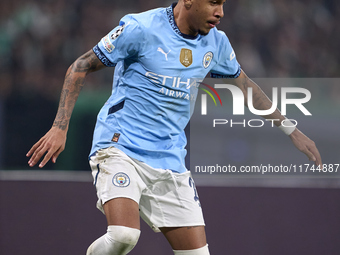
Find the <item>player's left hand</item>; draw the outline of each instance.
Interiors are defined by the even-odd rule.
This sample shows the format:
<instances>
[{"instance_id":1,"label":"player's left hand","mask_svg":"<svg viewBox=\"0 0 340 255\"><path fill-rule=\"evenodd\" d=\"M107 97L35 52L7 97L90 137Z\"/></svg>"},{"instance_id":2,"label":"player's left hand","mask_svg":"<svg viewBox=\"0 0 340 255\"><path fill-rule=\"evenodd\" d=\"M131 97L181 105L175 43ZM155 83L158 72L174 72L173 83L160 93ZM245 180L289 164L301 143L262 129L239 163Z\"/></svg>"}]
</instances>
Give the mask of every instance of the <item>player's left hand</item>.
<instances>
[{"instance_id":1,"label":"player's left hand","mask_svg":"<svg viewBox=\"0 0 340 255\"><path fill-rule=\"evenodd\" d=\"M315 144L315 142L310 139L299 130L297 129L289 136L295 146L295 147L305 154L306 154L310 161L314 161L316 166L318 166L322 169L322 163L321 156Z\"/></svg>"},{"instance_id":2,"label":"player's left hand","mask_svg":"<svg viewBox=\"0 0 340 255\"><path fill-rule=\"evenodd\" d=\"M28 163L31 168L43 157L43 159L39 165L40 168L44 167L47 162L51 159L53 163L56 163L57 158L62 151L64 150L66 141L66 136L67 130L62 130L56 127L52 127L37 143L33 145L29 152L25 155L28 157L31 157Z\"/></svg>"}]
</instances>

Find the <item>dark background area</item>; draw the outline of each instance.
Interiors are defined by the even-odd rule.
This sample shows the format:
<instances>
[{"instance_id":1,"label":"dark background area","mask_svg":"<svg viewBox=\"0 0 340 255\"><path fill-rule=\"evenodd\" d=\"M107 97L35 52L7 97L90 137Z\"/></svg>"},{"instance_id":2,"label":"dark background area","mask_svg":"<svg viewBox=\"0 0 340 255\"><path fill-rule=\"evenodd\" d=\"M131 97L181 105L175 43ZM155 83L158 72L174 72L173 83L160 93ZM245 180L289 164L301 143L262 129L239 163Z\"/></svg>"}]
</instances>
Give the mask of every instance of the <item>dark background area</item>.
<instances>
[{"instance_id":1,"label":"dark background area","mask_svg":"<svg viewBox=\"0 0 340 255\"><path fill-rule=\"evenodd\" d=\"M172 1L150 1L130 0L128 5L125 1L100 1L60 0L56 1L40 0L32 1L6 0L0 2L0 169L28 169L25 153L51 126L55 116L60 93L67 68L76 58L90 49L104 36L118 24L120 18L127 13L144 11L153 8L170 5ZM334 0L289 0L285 1L273 0L240 0L227 1L224 8L225 16L218 28L226 32L234 48L241 66L250 77L278 78L283 77L337 78L339 74L340 51L338 49L340 33L340 3ZM100 72L89 75L78 102L71 121L71 129L69 133L66 151L60 157L58 165L48 164L45 170L88 170L86 159L89 151L96 114L109 96L112 79L113 69L108 68ZM325 95L324 100L338 102L340 98L340 86L335 84L319 92Z\"/></svg>"},{"instance_id":2,"label":"dark background area","mask_svg":"<svg viewBox=\"0 0 340 255\"><path fill-rule=\"evenodd\" d=\"M161 6L169 6L172 1L143 0L116 1L64 0L5 0L0 2L0 254L84 254L88 246L97 238L105 233L106 225L105 218L95 207L96 197L95 190L90 182L91 178L87 159L91 144L96 115L110 94L113 71L112 67L89 75L75 108L71 121L66 148L59 158L56 164L48 163L42 171L31 174L25 155L32 145L49 130L55 117L60 93L67 68L76 58L90 49L105 35L118 24L120 18L127 13L138 12ZM242 68L252 78L277 79L295 78L314 79L313 85L303 85L313 93L309 107L314 117L308 118L292 112L291 116L299 119L302 130L316 142L327 164L339 164L339 133L340 87L339 83L340 59L340 2L333 0L228 0L224 6L225 16L217 29L225 31L232 44ZM318 178L327 175L291 176L290 182L276 175L273 182L248 176L240 176L236 180L225 174L213 176L213 180L202 174L196 181L204 211L211 254L227 254L284 255L289 254L328 255L339 254L340 244L338 240L340 229L340 195L338 177L332 174L330 185ZM232 118L231 113L225 114L222 108L213 108L209 101L209 116L202 118L198 112L187 132L193 148L188 147L188 165L241 164L249 165L290 163L299 164L310 163L293 148L288 138L276 130L265 128L259 130L219 128L211 131L211 118ZM130 254L172 254L171 249L161 234L155 234L142 222L142 235L136 247ZM74 171L78 174L89 173L86 182L68 180L58 181L40 181L39 173L54 173L60 170ZM15 179L3 177L12 172ZM222 97L223 104L227 101L226 97ZM259 188L250 183L258 183Z\"/></svg>"},{"instance_id":3,"label":"dark background area","mask_svg":"<svg viewBox=\"0 0 340 255\"><path fill-rule=\"evenodd\" d=\"M340 211L340 193L338 189L303 189L200 187L199 192L201 202L205 210L207 236L211 254L223 254L234 255L247 254L276 255L299 254L318 255L322 254L333 255L339 254L340 245L338 238L340 231L340 222L338 218ZM79 183L73 182L46 182L0 181L0 205L1 209L0 220L0 254L41 254L58 255L85 254L87 247L97 238L103 234L106 227L105 217L95 207L96 198L94 188L90 182ZM130 254L156 254L169 255L173 254L170 246L166 241L162 234L154 232L142 221L142 231L140 239L135 248Z\"/></svg>"}]
</instances>

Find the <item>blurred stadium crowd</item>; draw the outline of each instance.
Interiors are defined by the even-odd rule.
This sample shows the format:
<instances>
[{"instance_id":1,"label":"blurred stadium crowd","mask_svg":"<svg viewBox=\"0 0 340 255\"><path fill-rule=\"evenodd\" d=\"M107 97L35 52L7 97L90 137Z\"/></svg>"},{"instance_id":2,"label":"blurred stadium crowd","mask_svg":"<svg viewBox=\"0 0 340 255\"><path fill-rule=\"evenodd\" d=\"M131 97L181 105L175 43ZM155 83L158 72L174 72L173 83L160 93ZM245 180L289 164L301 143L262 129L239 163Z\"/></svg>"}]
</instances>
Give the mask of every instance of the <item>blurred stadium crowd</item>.
<instances>
[{"instance_id":1,"label":"blurred stadium crowd","mask_svg":"<svg viewBox=\"0 0 340 255\"><path fill-rule=\"evenodd\" d=\"M6 0L0 2L0 14L1 20L0 33L1 85L0 94L3 99L13 93L33 94L38 93L50 98L57 99L66 69L74 59L91 48L110 30L118 24L118 20L126 13L137 12L160 6L168 6L172 1L151 1L131 0L127 1L117 0L113 1L65 0L52 1L44 0ZM225 6L225 17L219 28L227 33L237 54L239 61L248 74L252 77L337 77L340 69L340 53L338 49L340 40L340 5L338 1L332 0L239 0L235 1L229 0ZM97 75L89 82L90 86L104 86L106 76Z\"/></svg>"},{"instance_id":2,"label":"blurred stadium crowd","mask_svg":"<svg viewBox=\"0 0 340 255\"><path fill-rule=\"evenodd\" d=\"M12 123L7 130L23 122L33 121L33 114L38 122L39 111L50 111L53 120L64 76L68 67L76 58L90 49L105 35L118 24L120 18L127 13L144 11L153 8L171 5L171 1L151 0L116 0L112 1L94 0L5 0L0 2L0 101L4 102L2 107L7 117L2 122L1 129L4 130L4 123ZM225 16L218 28L226 32L236 52L240 64L250 77L322 77L337 78L340 70L340 53L339 49L340 35L340 2L335 0L227 0L225 7ZM112 77L112 69L102 75L90 75L87 80L86 90L94 90L110 86ZM336 84L328 93L339 100L340 86ZM20 118L20 114L27 119L18 123L16 118L9 119L8 115ZM23 141L18 141L17 147ZM24 111L31 111L31 115Z\"/></svg>"}]
</instances>

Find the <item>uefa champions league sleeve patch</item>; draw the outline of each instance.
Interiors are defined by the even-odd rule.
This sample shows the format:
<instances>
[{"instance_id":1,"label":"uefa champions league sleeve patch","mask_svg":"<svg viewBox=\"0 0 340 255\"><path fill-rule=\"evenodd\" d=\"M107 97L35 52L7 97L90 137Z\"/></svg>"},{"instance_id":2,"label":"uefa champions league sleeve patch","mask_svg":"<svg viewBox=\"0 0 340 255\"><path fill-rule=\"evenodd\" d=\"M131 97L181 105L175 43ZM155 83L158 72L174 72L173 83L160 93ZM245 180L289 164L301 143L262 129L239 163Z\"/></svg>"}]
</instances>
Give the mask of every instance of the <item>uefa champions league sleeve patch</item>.
<instances>
[{"instance_id":1,"label":"uefa champions league sleeve patch","mask_svg":"<svg viewBox=\"0 0 340 255\"><path fill-rule=\"evenodd\" d=\"M123 25L119 27L111 34L111 38L112 40L116 40L123 31L125 26L125 24L123 24Z\"/></svg>"},{"instance_id":2,"label":"uefa champions league sleeve patch","mask_svg":"<svg viewBox=\"0 0 340 255\"><path fill-rule=\"evenodd\" d=\"M120 173L115 174L112 180L112 182L115 186L120 187L125 187L129 186L130 182L130 179L128 175L122 172L118 172Z\"/></svg>"},{"instance_id":3,"label":"uefa champions league sleeve patch","mask_svg":"<svg viewBox=\"0 0 340 255\"><path fill-rule=\"evenodd\" d=\"M113 41L115 41L122 33L123 32L126 25L124 24L120 26L119 26L115 29L111 35L110 34L110 33L106 35L106 36L102 38L101 42L107 52L110 53L115 49L115 47L112 42Z\"/></svg>"}]
</instances>

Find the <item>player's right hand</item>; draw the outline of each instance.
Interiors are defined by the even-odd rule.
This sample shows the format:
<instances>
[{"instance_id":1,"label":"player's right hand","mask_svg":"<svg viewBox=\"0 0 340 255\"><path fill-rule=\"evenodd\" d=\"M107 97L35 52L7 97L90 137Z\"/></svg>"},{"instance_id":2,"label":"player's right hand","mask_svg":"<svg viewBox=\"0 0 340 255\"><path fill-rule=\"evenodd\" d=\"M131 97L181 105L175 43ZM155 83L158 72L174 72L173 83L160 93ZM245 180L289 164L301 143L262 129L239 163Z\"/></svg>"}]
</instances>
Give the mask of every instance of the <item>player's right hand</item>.
<instances>
[{"instance_id":1,"label":"player's right hand","mask_svg":"<svg viewBox=\"0 0 340 255\"><path fill-rule=\"evenodd\" d=\"M66 142L66 135L67 131L60 129L56 127L52 127L37 143L32 146L32 147L26 155L27 157L31 157L28 162L28 166L32 167L37 164L40 159L45 156L39 165L40 168L44 167L47 162L52 158L52 163L56 163L57 158L62 151L64 150Z\"/></svg>"},{"instance_id":2,"label":"player's right hand","mask_svg":"<svg viewBox=\"0 0 340 255\"><path fill-rule=\"evenodd\" d=\"M322 161L321 156L314 142L305 135L299 130L296 128L294 132L290 135L289 136L291 139L296 148L300 150L302 152L308 157L310 161L314 161L315 165L321 168L322 170Z\"/></svg>"}]
</instances>

